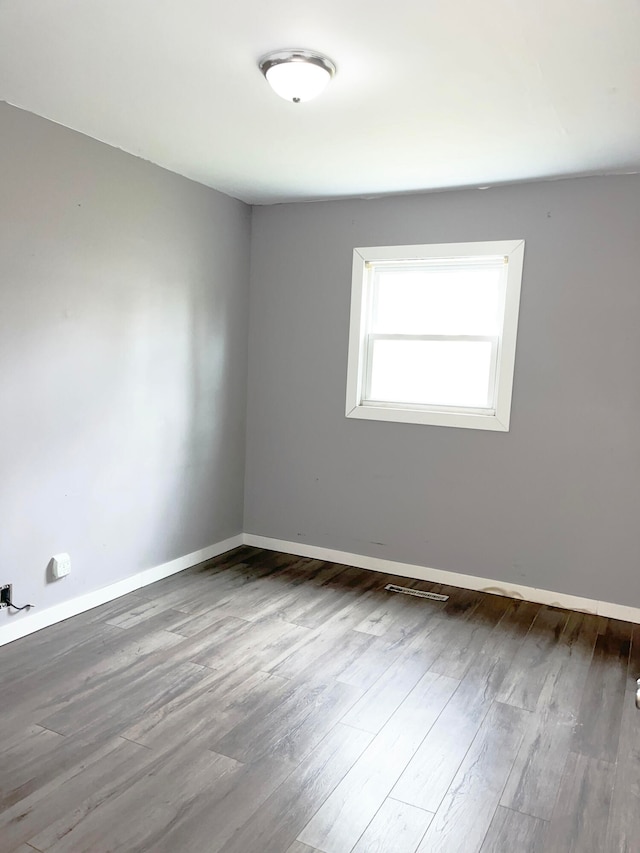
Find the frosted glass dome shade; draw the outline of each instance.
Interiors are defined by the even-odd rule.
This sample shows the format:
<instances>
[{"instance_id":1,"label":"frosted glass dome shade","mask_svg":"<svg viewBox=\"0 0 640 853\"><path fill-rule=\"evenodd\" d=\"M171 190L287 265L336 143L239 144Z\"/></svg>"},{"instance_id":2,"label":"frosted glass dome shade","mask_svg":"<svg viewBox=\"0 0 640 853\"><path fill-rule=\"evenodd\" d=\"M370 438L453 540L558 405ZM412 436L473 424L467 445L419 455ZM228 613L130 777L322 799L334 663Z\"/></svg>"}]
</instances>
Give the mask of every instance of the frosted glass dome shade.
<instances>
[{"instance_id":1,"label":"frosted glass dome shade","mask_svg":"<svg viewBox=\"0 0 640 853\"><path fill-rule=\"evenodd\" d=\"M260 67L267 80L276 93L284 99L296 103L307 101L317 96L324 90L335 71L335 67L332 62L325 57L308 51L299 50L291 51L279 51L264 57L260 62Z\"/></svg>"}]
</instances>

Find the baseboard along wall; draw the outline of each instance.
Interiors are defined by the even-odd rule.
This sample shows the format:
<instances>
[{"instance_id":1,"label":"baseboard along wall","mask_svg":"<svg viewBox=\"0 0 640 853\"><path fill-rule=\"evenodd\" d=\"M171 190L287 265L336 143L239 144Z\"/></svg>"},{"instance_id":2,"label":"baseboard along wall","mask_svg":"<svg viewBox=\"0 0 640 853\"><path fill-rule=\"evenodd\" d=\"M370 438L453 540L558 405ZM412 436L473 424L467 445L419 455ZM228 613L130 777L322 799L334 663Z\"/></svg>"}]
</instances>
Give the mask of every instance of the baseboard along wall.
<instances>
[{"instance_id":1,"label":"baseboard along wall","mask_svg":"<svg viewBox=\"0 0 640 853\"><path fill-rule=\"evenodd\" d=\"M0 628L0 646L35 632L213 558L242 545L247 545L399 576L469 589L602 616L640 624L640 608L587 598L469 575L415 565L248 533L234 536L203 549L138 573L108 586L40 611L35 609L30 613L16 614L8 624Z\"/></svg>"},{"instance_id":2,"label":"baseboard along wall","mask_svg":"<svg viewBox=\"0 0 640 853\"><path fill-rule=\"evenodd\" d=\"M143 571L110 585L42 610L34 609L30 612L12 615L10 624L0 627L0 646L108 602L148 585L218 556L243 544L243 534L234 536L197 551Z\"/></svg>"},{"instance_id":3,"label":"baseboard along wall","mask_svg":"<svg viewBox=\"0 0 640 853\"><path fill-rule=\"evenodd\" d=\"M245 533L243 537L243 544L357 567L413 579L421 580L474 590L607 617L640 624L640 608L587 598L485 578L346 552L305 544Z\"/></svg>"}]
</instances>

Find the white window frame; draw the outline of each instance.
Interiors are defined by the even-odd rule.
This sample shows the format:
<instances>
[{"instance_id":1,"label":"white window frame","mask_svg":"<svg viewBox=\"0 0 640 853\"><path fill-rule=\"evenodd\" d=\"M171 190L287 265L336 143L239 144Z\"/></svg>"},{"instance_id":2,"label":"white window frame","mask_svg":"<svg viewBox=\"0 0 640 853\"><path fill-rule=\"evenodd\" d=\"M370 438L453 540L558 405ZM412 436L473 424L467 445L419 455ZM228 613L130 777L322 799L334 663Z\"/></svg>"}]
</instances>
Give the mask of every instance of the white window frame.
<instances>
[{"instance_id":1,"label":"white window frame","mask_svg":"<svg viewBox=\"0 0 640 853\"><path fill-rule=\"evenodd\" d=\"M346 401L346 416L352 418L501 431L509 431L521 283L525 242L520 239L515 240L356 248L353 254L353 265ZM422 261L440 260L445 264L453 264L456 260L485 259L503 257L505 262L503 324L499 336L489 338L484 336L392 335L378 335L368 331L372 312L371 287L376 266L414 265ZM374 402L367 399L372 352L371 339L400 338L406 339L427 340L490 340L492 344L492 394L495 406L491 409L476 409L456 407Z\"/></svg>"}]
</instances>

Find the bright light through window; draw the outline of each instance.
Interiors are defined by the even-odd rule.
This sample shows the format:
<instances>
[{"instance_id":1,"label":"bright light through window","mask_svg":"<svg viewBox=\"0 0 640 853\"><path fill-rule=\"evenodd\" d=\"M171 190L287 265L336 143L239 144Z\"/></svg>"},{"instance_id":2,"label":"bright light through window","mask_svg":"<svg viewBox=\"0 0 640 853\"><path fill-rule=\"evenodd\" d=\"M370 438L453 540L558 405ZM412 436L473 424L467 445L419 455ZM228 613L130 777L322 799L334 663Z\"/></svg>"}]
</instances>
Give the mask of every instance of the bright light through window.
<instances>
[{"instance_id":1,"label":"bright light through window","mask_svg":"<svg viewBox=\"0 0 640 853\"><path fill-rule=\"evenodd\" d=\"M453 244L400 247L382 247L355 250L347 398L347 415L353 417L508 430L524 241L504 241L497 243Z\"/></svg>"},{"instance_id":2,"label":"bright light through window","mask_svg":"<svg viewBox=\"0 0 640 853\"><path fill-rule=\"evenodd\" d=\"M490 342L480 341L446 341L394 340L378 339L372 341L372 355L368 398L374 401L408 404L489 408L492 402L490 398L492 362L492 346Z\"/></svg>"},{"instance_id":3,"label":"bright light through window","mask_svg":"<svg viewBox=\"0 0 640 853\"><path fill-rule=\"evenodd\" d=\"M373 280L373 315L372 331L383 333L451 335L471 334L492 335L498 334L502 275L505 263L500 257L490 265L480 266L476 264L447 268L426 263L420 268L375 269Z\"/></svg>"}]
</instances>

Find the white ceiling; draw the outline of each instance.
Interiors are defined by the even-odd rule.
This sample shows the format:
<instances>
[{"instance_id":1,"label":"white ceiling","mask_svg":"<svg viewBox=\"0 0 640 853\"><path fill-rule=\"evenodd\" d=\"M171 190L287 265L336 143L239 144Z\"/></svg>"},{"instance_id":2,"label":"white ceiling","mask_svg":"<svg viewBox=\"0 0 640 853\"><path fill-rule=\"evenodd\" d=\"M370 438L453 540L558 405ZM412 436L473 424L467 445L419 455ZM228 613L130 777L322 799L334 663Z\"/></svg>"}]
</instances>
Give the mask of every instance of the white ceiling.
<instances>
[{"instance_id":1,"label":"white ceiling","mask_svg":"<svg viewBox=\"0 0 640 853\"><path fill-rule=\"evenodd\" d=\"M0 0L0 98L251 203L426 190L570 175L640 170L640 2L629 0L289 0ZM263 53L283 47L305 47L325 53L337 63L337 74L320 99L299 105L284 102L271 91L255 64Z\"/></svg>"}]
</instances>

